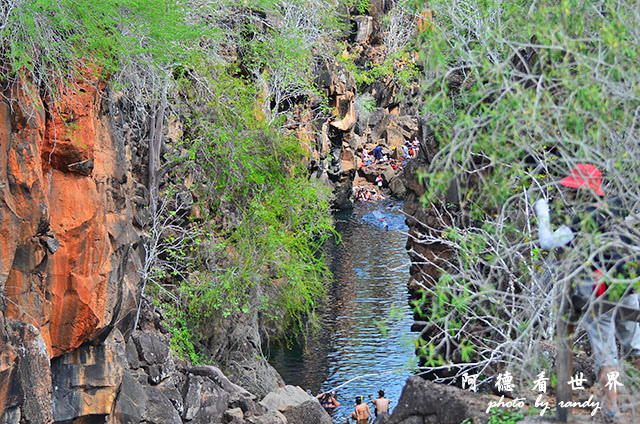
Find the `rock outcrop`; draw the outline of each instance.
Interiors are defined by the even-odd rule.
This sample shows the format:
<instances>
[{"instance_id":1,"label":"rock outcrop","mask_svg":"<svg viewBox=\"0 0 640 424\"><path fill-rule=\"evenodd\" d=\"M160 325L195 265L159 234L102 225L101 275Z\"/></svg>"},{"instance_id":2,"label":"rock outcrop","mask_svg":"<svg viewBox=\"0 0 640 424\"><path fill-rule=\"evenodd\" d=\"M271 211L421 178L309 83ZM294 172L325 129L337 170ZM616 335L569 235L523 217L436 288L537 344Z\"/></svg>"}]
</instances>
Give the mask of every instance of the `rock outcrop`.
<instances>
[{"instance_id":1,"label":"rock outcrop","mask_svg":"<svg viewBox=\"0 0 640 424\"><path fill-rule=\"evenodd\" d=\"M409 290L415 294L425 287L430 287L438 281L439 275L439 264L448 254L447 246L441 243L433 241L438 237L432 237L438 229L443 227L444 223L439 220L447 214L441 214L432 207L424 208L420 198L426 193L428 181L420 179L419 175L427 171L431 159L437 151L437 144L433 132L426 123L421 121L420 126L421 144L419 152L416 158L408 163L404 171L405 200L403 209L407 217L406 222L409 229L409 235L406 248L411 259Z\"/></svg>"},{"instance_id":2,"label":"rock outcrop","mask_svg":"<svg viewBox=\"0 0 640 424\"><path fill-rule=\"evenodd\" d=\"M375 423L394 424L411 424L415 423L434 424L458 424L468 419L472 422L487 422L488 416L485 411L491 399L487 396L473 393L451 386L434 383L419 377L415 376L409 378L403 390L397 406L395 407L391 416L378 418Z\"/></svg>"},{"instance_id":3,"label":"rock outcrop","mask_svg":"<svg viewBox=\"0 0 640 424\"><path fill-rule=\"evenodd\" d=\"M308 423L327 424L331 424L331 418L316 398L309 395L299 388L288 385L268 394L260 403L269 409L274 409L279 411L285 416L287 424L304 424Z\"/></svg>"},{"instance_id":4,"label":"rock outcrop","mask_svg":"<svg viewBox=\"0 0 640 424\"><path fill-rule=\"evenodd\" d=\"M175 359L169 347L171 338L158 313L147 303L137 330L132 333L140 289L141 249L138 231L146 219L142 213L149 198L139 177L145 173L140 158L144 152L114 113L114 105L103 98L103 86L78 81L78 92L51 106L27 80L0 100L0 330L0 424L70 422L148 423L217 422L285 424L284 416L257 403L257 396L233 383L214 366L194 366ZM283 382L263 357L252 373L246 372L256 361L256 346L260 346L256 313L246 315L247 323L226 329L215 339L220 345L216 351L240 367L235 374L239 381L262 397Z\"/></svg>"},{"instance_id":5,"label":"rock outcrop","mask_svg":"<svg viewBox=\"0 0 640 424\"><path fill-rule=\"evenodd\" d=\"M118 366L109 362L109 350L96 351L86 344L106 340L110 334L118 333L120 338L130 329L136 306L139 278L139 238L132 225L132 209L129 202L124 141L112 136L110 121L102 112L101 88L81 80L76 94L65 96L56 104L47 103L29 81L24 80L4 95L0 103L0 285L2 326L0 334L0 390L9 389L0 395L0 414L33 422L48 422L58 418L52 404L51 384L55 379L48 362L85 344L87 348L65 359L64 368L85 367L85 361L103 354L101 366ZM72 384L102 387L88 403L107 405L107 399L115 396L115 382L85 380L83 376Z\"/></svg>"},{"instance_id":6,"label":"rock outcrop","mask_svg":"<svg viewBox=\"0 0 640 424\"><path fill-rule=\"evenodd\" d=\"M12 424L21 422L48 423L53 421L53 409L51 375L49 368L49 357L47 348L39 332L33 325L19 322L7 322L0 313L0 423Z\"/></svg>"},{"instance_id":7,"label":"rock outcrop","mask_svg":"<svg viewBox=\"0 0 640 424\"><path fill-rule=\"evenodd\" d=\"M0 341L4 349L0 353L0 424L17 424L23 422L54 423L86 422L167 424L195 423L278 424L310 422L294 418L299 415L328 416L316 400L300 390L305 402L312 401L316 405L306 405L300 410L299 403L285 408L285 416L269 403L259 403L256 396L230 381L221 370L211 365L192 366L186 361L176 359L169 348L169 334L151 305L145 303L141 316L141 330L134 331L127 340L116 326L99 342L85 344L71 352L49 360L47 349L36 328L30 324L3 325ZM267 395L270 399L282 393ZM295 417L288 420L286 414Z\"/></svg>"},{"instance_id":8,"label":"rock outcrop","mask_svg":"<svg viewBox=\"0 0 640 424\"><path fill-rule=\"evenodd\" d=\"M334 206L338 209L346 209L352 206L354 186L365 186L374 187L377 175L384 175L383 191L387 194L402 200L406 192L403 169L405 156L402 146L423 136L418 117L414 115L399 115L399 105L392 112L388 109L394 102L396 87L392 84L388 85L381 81L374 82L359 92L353 79L338 62L328 62L319 71L316 81L334 109L334 118L329 119L321 125L303 121L303 116L298 116L298 134L314 156L310 171L311 177L328 186L334 194ZM393 168L388 161L385 165L369 166L363 163L362 156L365 151L371 153L378 145L382 150L382 154L395 161ZM370 22L364 17L359 17L358 22ZM349 56L349 52L345 50L343 54Z\"/></svg>"},{"instance_id":9,"label":"rock outcrop","mask_svg":"<svg viewBox=\"0 0 640 424\"><path fill-rule=\"evenodd\" d=\"M79 94L63 98L58 105L47 105L27 80L11 92L0 103L0 182L0 247L3 251L0 266L0 286L7 300L5 315L7 319L32 324L39 330L51 358L70 351L115 326L125 327L135 307L135 296L139 278L137 272L139 260L136 252L138 237L132 226L132 213L127 194L127 178L122 140L112 138L109 121L101 113L99 89L86 82L79 82Z\"/></svg>"}]
</instances>

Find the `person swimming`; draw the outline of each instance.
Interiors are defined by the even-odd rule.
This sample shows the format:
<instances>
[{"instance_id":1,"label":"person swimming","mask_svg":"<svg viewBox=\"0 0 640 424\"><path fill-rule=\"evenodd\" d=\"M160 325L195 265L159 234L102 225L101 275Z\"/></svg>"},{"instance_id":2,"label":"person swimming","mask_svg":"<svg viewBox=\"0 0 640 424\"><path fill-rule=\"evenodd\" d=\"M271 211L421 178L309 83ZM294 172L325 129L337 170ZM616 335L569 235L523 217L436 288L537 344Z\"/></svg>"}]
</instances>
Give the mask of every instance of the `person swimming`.
<instances>
[{"instance_id":1,"label":"person swimming","mask_svg":"<svg viewBox=\"0 0 640 424\"><path fill-rule=\"evenodd\" d=\"M341 405L341 403L335 399L335 391L332 390L332 391L321 394L316 397L320 400L321 407L322 406L326 409L332 409L337 407Z\"/></svg>"},{"instance_id":2,"label":"person swimming","mask_svg":"<svg viewBox=\"0 0 640 424\"><path fill-rule=\"evenodd\" d=\"M351 413L350 418L355 419L358 424L364 424L368 423L371 418L372 421L373 417L371 413L370 409L366 403L363 403L363 396L357 396L355 400L356 404L354 411Z\"/></svg>"}]
</instances>

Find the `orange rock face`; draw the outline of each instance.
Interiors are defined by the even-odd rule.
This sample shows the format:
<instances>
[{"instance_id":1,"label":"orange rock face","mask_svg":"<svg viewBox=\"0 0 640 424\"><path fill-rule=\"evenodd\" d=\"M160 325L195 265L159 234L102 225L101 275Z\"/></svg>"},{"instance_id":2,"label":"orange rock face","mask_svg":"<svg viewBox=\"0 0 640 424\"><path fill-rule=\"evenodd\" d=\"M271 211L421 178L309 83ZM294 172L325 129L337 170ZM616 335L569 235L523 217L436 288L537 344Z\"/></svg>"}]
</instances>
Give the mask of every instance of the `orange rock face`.
<instances>
[{"instance_id":1,"label":"orange rock face","mask_svg":"<svg viewBox=\"0 0 640 424\"><path fill-rule=\"evenodd\" d=\"M40 332L52 358L75 348L131 314L135 306L134 297L138 281L135 248L138 239L131 225L132 213L126 194L126 173L123 144L112 137L108 119L100 113L100 92L88 82L79 82L77 94L66 96L57 106L47 106L28 82L7 95L14 103L0 102L0 285L8 299L5 317L33 324Z\"/></svg>"}]
</instances>

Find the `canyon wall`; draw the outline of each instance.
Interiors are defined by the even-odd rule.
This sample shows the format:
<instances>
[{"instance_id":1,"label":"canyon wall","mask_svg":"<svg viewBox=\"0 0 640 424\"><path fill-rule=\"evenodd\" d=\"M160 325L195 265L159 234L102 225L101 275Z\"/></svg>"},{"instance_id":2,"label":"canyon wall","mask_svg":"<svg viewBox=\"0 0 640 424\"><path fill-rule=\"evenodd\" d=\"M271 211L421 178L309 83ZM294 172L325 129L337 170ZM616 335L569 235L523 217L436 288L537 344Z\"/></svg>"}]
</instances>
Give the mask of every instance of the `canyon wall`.
<instances>
[{"instance_id":1,"label":"canyon wall","mask_svg":"<svg viewBox=\"0 0 640 424\"><path fill-rule=\"evenodd\" d=\"M133 229L124 141L113 136L109 121L102 112L102 87L80 80L73 95L64 95L56 105L47 103L29 81L23 80L0 100L0 289L2 308L0 335L0 386L9 392L0 394L0 413L22 404L37 415L50 413L51 409L44 406L50 402L51 378L48 364L83 345L96 343L116 331L129 333L135 312L140 258L139 234ZM68 359L69 364L79 364L87 358ZM48 417L31 418L32 422L46 422Z\"/></svg>"},{"instance_id":2,"label":"canyon wall","mask_svg":"<svg viewBox=\"0 0 640 424\"><path fill-rule=\"evenodd\" d=\"M142 247L141 222L145 207L144 168L144 141L128 134L104 85L80 80L73 89L74 95L64 95L55 105L42 98L29 81L23 81L0 100L0 424L37 423L209 423L218 422L280 424L295 424L302 403L315 400L299 390L294 401L285 395L275 395L275 404L258 404L258 397L230 381L218 368L210 365L195 366L174 356L170 348L170 332L164 324L163 312L144 299L137 329L132 328L140 299ZM302 409L313 412L318 422L328 422L328 416L316 401ZM283 382L274 370L270 381L254 382L269 388L259 398ZM254 346L234 347L248 354L260 348ZM232 341L234 331L222 328L223 336ZM245 381L256 380L245 370ZM235 349L225 344L221 341L221 349ZM251 328L240 327L237 331L248 332ZM262 357L263 366L271 368Z\"/></svg>"}]
</instances>

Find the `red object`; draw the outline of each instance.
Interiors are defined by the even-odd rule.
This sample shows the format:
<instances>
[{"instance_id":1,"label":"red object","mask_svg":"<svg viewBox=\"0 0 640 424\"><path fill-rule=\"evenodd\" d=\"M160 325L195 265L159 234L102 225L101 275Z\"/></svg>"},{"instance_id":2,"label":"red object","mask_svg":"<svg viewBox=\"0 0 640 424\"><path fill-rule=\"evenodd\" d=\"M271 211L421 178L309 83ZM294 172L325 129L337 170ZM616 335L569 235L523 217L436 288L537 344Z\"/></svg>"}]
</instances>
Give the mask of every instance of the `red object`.
<instances>
[{"instance_id":1,"label":"red object","mask_svg":"<svg viewBox=\"0 0 640 424\"><path fill-rule=\"evenodd\" d=\"M606 283L602 282L604 283L595 284L593 287L593 291L596 293L596 297L598 297L602 296L605 292L607 288L607 287ZM598 275L595 277L596 281L599 280L602 274L601 271L596 269L594 272Z\"/></svg>"},{"instance_id":2,"label":"red object","mask_svg":"<svg viewBox=\"0 0 640 424\"><path fill-rule=\"evenodd\" d=\"M561 180L560 184L567 187L576 188L588 188L593 189L596 194L600 196L604 196L604 192L602 190L602 173L598 168L590 164L579 164L574 168L573 168L570 175Z\"/></svg>"}]
</instances>

